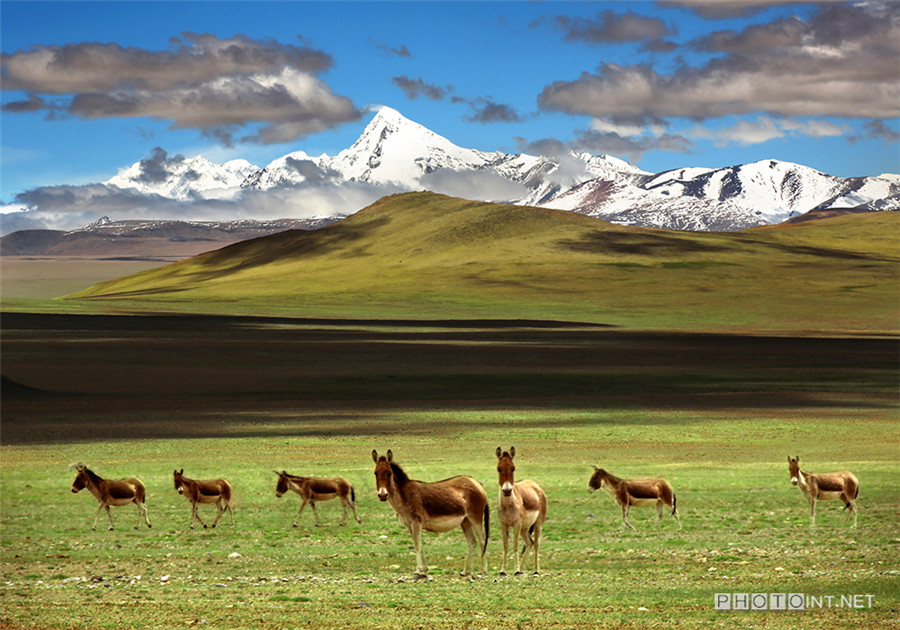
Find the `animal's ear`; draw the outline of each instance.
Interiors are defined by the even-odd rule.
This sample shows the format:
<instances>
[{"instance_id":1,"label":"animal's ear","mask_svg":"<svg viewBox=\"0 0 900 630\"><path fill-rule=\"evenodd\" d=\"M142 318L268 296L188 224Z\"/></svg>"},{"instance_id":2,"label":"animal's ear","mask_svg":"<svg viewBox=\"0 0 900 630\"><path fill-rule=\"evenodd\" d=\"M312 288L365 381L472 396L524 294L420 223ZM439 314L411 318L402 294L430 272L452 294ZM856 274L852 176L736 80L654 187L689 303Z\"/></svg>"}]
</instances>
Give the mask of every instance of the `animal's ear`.
<instances>
[{"instance_id":1,"label":"animal's ear","mask_svg":"<svg viewBox=\"0 0 900 630\"><path fill-rule=\"evenodd\" d=\"M502 450L501 447L497 447L496 452L496 456L498 459L501 458L502 454Z\"/></svg>"},{"instance_id":2,"label":"animal's ear","mask_svg":"<svg viewBox=\"0 0 900 630\"><path fill-rule=\"evenodd\" d=\"M511 459L512 458L514 458L516 453L515 448L514 446L511 446L509 451Z\"/></svg>"},{"instance_id":3,"label":"animal's ear","mask_svg":"<svg viewBox=\"0 0 900 630\"><path fill-rule=\"evenodd\" d=\"M800 457L801 456L796 456L796 460L799 465Z\"/></svg>"},{"instance_id":4,"label":"animal's ear","mask_svg":"<svg viewBox=\"0 0 900 630\"><path fill-rule=\"evenodd\" d=\"M787 457L788 462L790 463L792 460L791 456L789 454Z\"/></svg>"},{"instance_id":5,"label":"animal's ear","mask_svg":"<svg viewBox=\"0 0 900 630\"><path fill-rule=\"evenodd\" d=\"M592 465L592 467L595 472L599 470L597 466L596 465Z\"/></svg>"},{"instance_id":6,"label":"animal's ear","mask_svg":"<svg viewBox=\"0 0 900 630\"><path fill-rule=\"evenodd\" d=\"M392 452L389 448L386 454L386 458L388 462L392 462L393 458Z\"/></svg>"},{"instance_id":7,"label":"animal's ear","mask_svg":"<svg viewBox=\"0 0 900 630\"><path fill-rule=\"evenodd\" d=\"M179 472L179 474L183 475L184 469L182 468Z\"/></svg>"},{"instance_id":8,"label":"animal's ear","mask_svg":"<svg viewBox=\"0 0 900 630\"><path fill-rule=\"evenodd\" d=\"M372 454L373 461L377 464L378 462L378 457L377 450L375 449L373 449Z\"/></svg>"}]
</instances>

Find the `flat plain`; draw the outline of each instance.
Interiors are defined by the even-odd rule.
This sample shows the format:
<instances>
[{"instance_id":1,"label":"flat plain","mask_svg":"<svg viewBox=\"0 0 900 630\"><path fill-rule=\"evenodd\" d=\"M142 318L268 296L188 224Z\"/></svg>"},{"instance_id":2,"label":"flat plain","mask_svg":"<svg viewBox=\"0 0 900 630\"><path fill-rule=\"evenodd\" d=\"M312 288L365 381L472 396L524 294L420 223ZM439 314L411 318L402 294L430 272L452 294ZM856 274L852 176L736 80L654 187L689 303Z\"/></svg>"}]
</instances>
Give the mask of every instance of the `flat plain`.
<instances>
[{"instance_id":1,"label":"flat plain","mask_svg":"<svg viewBox=\"0 0 900 630\"><path fill-rule=\"evenodd\" d=\"M882 627L897 622L900 562L896 338L889 336L788 336L648 332L558 321L352 320L170 315L108 316L3 314L3 438L0 454L1 623L8 628L409 628ZM500 545L496 514L491 528L488 575L474 580L460 577L466 547L461 531L424 537L431 579L414 583L412 543L390 508L375 498L370 451L390 449L412 477L429 481L465 473L480 479L496 506L496 446L517 448L517 476L541 482L550 500L540 576L499 577ZM621 512L608 495L586 492L592 464L625 476L665 476L675 486L683 530L668 516L657 529L654 510L633 510L634 533L621 528ZM89 530L97 505L92 497L68 492L79 460L106 477L139 476L147 486L152 529L132 530L138 514L133 506L113 508L116 530ZM274 497L275 469L306 475L343 475L354 484L363 522L340 527L337 502L319 504L323 527L316 528L307 509L297 530L290 526L299 506L297 496ZM820 503L817 528L810 528L807 503L788 480L787 455L798 455L808 470L852 469L861 480L859 529L850 529L836 502ZM189 530L190 505L173 491L172 470L197 478L226 477L235 486L237 526L225 522L214 530ZM716 612L715 593L804 593L835 605L804 611ZM840 596L871 595L863 608L837 607Z\"/></svg>"}]
</instances>

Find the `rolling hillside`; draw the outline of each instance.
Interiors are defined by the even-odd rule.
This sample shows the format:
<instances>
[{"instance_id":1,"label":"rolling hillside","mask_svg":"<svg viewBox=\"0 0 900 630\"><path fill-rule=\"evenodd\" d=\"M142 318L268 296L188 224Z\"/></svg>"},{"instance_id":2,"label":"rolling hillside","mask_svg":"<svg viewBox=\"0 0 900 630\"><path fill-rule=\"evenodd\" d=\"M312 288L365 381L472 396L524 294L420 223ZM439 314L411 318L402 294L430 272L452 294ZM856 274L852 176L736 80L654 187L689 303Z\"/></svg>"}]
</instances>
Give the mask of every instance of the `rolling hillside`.
<instances>
[{"instance_id":1,"label":"rolling hillside","mask_svg":"<svg viewBox=\"0 0 900 630\"><path fill-rule=\"evenodd\" d=\"M302 316L434 318L490 317L579 321L643 328L859 333L897 331L900 270L900 215L891 212L854 215L726 233L695 233L619 226L570 212L468 201L429 193L406 193L385 198L341 222L314 232L291 231L236 244L161 268L93 286L66 299L100 301L118 309L287 314Z\"/></svg>"}]
</instances>

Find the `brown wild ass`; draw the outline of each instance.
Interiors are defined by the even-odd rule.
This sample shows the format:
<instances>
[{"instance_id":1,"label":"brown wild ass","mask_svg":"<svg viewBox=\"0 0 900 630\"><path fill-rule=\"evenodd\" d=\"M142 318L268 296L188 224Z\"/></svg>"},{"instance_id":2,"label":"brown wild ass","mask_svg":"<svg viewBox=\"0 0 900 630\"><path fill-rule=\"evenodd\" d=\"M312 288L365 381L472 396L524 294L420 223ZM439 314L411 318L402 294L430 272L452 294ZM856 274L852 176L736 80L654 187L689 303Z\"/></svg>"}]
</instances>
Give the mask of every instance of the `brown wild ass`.
<instances>
[{"instance_id":1,"label":"brown wild ass","mask_svg":"<svg viewBox=\"0 0 900 630\"><path fill-rule=\"evenodd\" d=\"M281 497L289 490L297 493L302 499L299 511L293 523L293 527L297 527L300 516L305 506L309 504L313 510L316 526L320 526L316 505L316 501L325 501L340 497L344 512L340 525L345 525L348 513L348 508L352 508L357 523L361 522L357 510L355 492L351 484L345 479L341 477L329 478L303 477L290 474L285 471L275 472L279 477L276 487L276 497Z\"/></svg>"},{"instance_id":2,"label":"brown wild ass","mask_svg":"<svg viewBox=\"0 0 900 630\"><path fill-rule=\"evenodd\" d=\"M680 529L681 525L676 505L676 496L670 484L665 479L638 479L630 480L622 479L594 466L594 472L589 481L589 491L605 488L615 499L622 508L624 526L635 529L627 520L628 511L632 507L647 507L656 505L658 516L657 527L661 522L663 515L663 505L670 507Z\"/></svg>"},{"instance_id":3,"label":"brown wild ass","mask_svg":"<svg viewBox=\"0 0 900 630\"><path fill-rule=\"evenodd\" d=\"M810 504L811 510L811 527L816 525L816 500L830 500L839 499L845 503L845 510L849 509L853 516L853 527L857 527L857 512L854 500L858 497L859 485L857 478L851 473L847 471L821 474L814 474L801 470L799 464L799 456L792 458L788 455L789 471L791 483L799 488Z\"/></svg>"},{"instance_id":4,"label":"brown wild ass","mask_svg":"<svg viewBox=\"0 0 900 630\"><path fill-rule=\"evenodd\" d=\"M374 449L371 454L375 465L376 490L380 500L389 502L412 536L416 555L415 579L426 579L428 569L423 553L421 537L422 530L433 532L446 532L458 527L462 528L469 547L466 565L463 575L471 575L476 549L480 546L482 575L486 572L486 550L489 527L489 510L486 493L479 482L469 476L457 476L437 482L423 482L410 479L400 466L394 462L392 453L389 449L385 456L379 456Z\"/></svg>"},{"instance_id":5,"label":"brown wild ass","mask_svg":"<svg viewBox=\"0 0 900 630\"><path fill-rule=\"evenodd\" d=\"M225 511L230 511L232 525L234 525L233 507L231 497L233 492L230 485L225 479L218 479L206 481L197 481L183 476L183 469L173 471L174 485L177 492L184 495L192 504L192 516L189 528L194 529L194 519L199 520L204 528L208 527L198 513L198 505L215 503L218 509L217 516L211 527L215 528Z\"/></svg>"},{"instance_id":6,"label":"brown wild ass","mask_svg":"<svg viewBox=\"0 0 900 630\"><path fill-rule=\"evenodd\" d=\"M546 518L547 508L547 497L538 484L531 480L514 481L515 465L513 461L516 452L513 446L505 453L499 446L495 452L498 459L499 488L499 502L498 513L501 526L503 545L503 559L501 575L506 575L508 563L509 529L513 530L513 550L516 562L516 575L522 574L521 567L529 551L534 548L534 574L539 574L539 555L541 531ZM519 536L523 538L525 544L521 555L517 553Z\"/></svg>"},{"instance_id":7,"label":"brown wild ass","mask_svg":"<svg viewBox=\"0 0 900 630\"><path fill-rule=\"evenodd\" d=\"M134 477L122 480L107 480L100 477L83 464L79 463L71 466L75 468L78 472L70 491L76 493L85 487L99 501L99 507L93 523L92 530L96 530L97 521L102 510L105 508L110 522L109 530L113 531L114 527L109 506L122 506L134 503L138 508L138 521L135 529L139 529L142 517L148 528L153 527L149 521L145 498L146 493L144 484L138 479Z\"/></svg>"}]
</instances>

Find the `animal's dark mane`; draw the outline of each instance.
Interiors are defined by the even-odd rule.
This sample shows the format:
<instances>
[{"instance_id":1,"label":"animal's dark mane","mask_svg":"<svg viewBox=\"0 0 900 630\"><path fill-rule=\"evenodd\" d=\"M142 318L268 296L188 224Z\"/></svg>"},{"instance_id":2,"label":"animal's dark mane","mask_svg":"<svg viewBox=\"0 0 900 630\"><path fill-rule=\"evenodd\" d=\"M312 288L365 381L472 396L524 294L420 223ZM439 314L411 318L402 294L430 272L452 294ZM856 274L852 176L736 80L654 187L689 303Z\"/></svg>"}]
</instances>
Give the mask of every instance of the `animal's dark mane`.
<instances>
[{"instance_id":1,"label":"animal's dark mane","mask_svg":"<svg viewBox=\"0 0 900 630\"><path fill-rule=\"evenodd\" d=\"M398 486L401 486L407 483L410 479L403 469L395 462L391 461L389 464L391 468L394 479L394 483Z\"/></svg>"},{"instance_id":2,"label":"animal's dark mane","mask_svg":"<svg viewBox=\"0 0 900 630\"><path fill-rule=\"evenodd\" d=\"M95 485L99 485L102 480L101 478L87 467L83 467L83 471L87 474L90 479Z\"/></svg>"},{"instance_id":3,"label":"animal's dark mane","mask_svg":"<svg viewBox=\"0 0 900 630\"><path fill-rule=\"evenodd\" d=\"M623 479L616 476L610 473L604 469L600 469L599 472L609 480L612 484L617 484L623 481Z\"/></svg>"}]
</instances>

